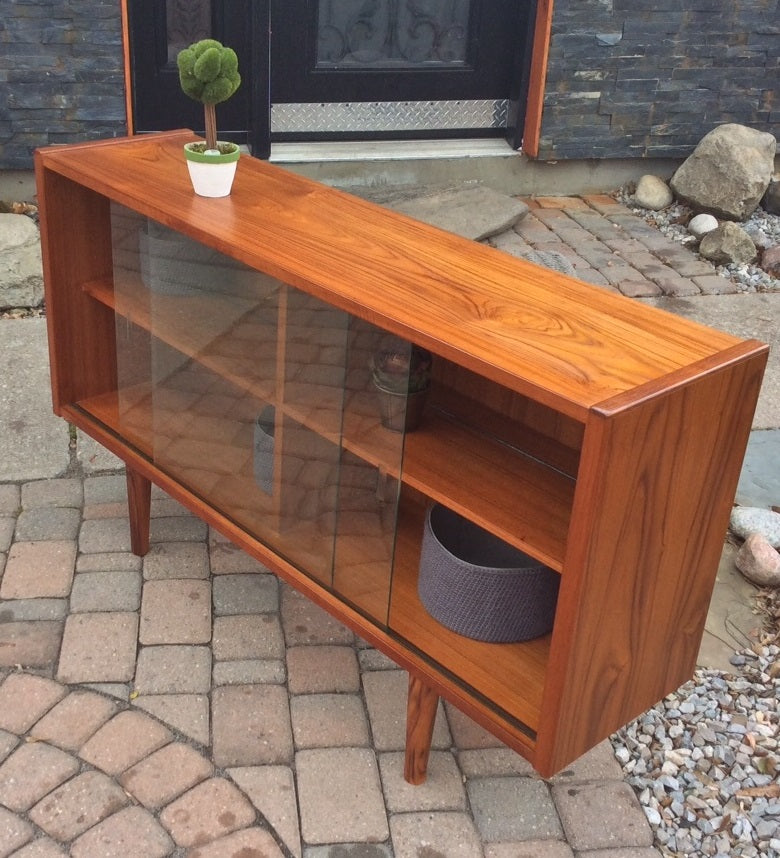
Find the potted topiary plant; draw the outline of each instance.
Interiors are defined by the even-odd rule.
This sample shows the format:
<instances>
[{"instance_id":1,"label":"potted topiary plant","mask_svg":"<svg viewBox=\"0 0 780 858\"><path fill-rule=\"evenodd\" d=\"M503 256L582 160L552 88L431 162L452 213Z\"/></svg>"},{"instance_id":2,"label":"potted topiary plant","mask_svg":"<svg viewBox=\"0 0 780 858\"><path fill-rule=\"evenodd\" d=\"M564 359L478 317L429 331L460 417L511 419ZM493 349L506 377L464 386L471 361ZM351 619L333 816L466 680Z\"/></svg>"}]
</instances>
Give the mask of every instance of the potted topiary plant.
<instances>
[{"instance_id":1,"label":"potted topiary plant","mask_svg":"<svg viewBox=\"0 0 780 858\"><path fill-rule=\"evenodd\" d=\"M395 431L413 431L420 423L431 378L432 356L427 350L399 339L398 342L381 349L373 356L371 364L372 381L378 393L382 426Z\"/></svg>"},{"instance_id":2,"label":"potted topiary plant","mask_svg":"<svg viewBox=\"0 0 780 858\"><path fill-rule=\"evenodd\" d=\"M204 107L206 141L186 144L184 150L194 190L198 195L210 197L227 196L230 192L241 150L236 143L217 141L216 116L215 106L233 96L241 82L235 50L224 46L217 40L205 39L192 44L178 53L177 62L181 87L186 95L202 103Z\"/></svg>"}]
</instances>

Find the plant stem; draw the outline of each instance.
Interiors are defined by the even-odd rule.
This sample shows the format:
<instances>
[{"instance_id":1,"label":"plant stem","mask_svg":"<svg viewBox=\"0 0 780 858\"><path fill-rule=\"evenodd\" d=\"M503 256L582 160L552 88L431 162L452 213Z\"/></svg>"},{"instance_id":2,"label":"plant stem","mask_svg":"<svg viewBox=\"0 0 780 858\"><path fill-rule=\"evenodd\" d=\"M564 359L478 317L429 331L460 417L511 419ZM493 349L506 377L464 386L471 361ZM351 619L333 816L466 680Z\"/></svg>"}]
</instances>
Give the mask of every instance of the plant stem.
<instances>
[{"instance_id":1,"label":"plant stem","mask_svg":"<svg viewBox=\"0 0 780 858\"><path fill-rule=\"evenodd\" d=\"M216 113L214 104L204 103L205 131L207 149L217 149L217 144Z\"/></svg>"}]
</instances>

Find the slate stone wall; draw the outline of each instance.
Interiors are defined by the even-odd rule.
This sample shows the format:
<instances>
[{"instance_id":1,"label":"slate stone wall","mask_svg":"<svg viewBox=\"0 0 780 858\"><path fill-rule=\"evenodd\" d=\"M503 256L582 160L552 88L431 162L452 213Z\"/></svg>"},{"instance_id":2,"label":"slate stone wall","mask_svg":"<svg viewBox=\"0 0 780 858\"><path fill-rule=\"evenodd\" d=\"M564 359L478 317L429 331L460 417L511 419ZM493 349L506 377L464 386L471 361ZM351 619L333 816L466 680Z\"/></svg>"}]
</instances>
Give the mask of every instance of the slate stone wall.
<instances>
[{"instance_id":1,"label":"slate stone wall","mask_svg":"<svg viewBox=\"0 0 780 858\"><path fill-rule=\"evenodd\" d=\"M123 60L120 3L114 0L0 0L0 169L31 169L33 150L40 146L126 134Z\"/></svg>"},{"instance_id":2,"label":"slate stone wall","mask_svg":"<svg viewBox=\"0 0 780 858\"><path fill-rule=\"evenodd\" d=\"M780 3L776 0L555 0L539 156L546 159L630 157L686 157L703 135L720 123L737 122L780 136Z\"/></svg>"}]
</instances>

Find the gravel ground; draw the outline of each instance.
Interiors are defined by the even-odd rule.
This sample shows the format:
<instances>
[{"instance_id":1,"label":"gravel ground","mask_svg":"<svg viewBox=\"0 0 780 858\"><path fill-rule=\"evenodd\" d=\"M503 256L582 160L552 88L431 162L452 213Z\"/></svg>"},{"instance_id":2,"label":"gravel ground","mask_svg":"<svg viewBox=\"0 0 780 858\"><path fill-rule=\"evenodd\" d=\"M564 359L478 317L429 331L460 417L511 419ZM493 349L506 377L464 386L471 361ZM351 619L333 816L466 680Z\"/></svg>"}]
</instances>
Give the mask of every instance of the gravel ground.
<instances>
[{"instance_id":1,"label":"gravel ground","mask_svg":"<svg viewBox=\"0 0 780 858\"><path fill-rule=\"evenodd\" d=\"M737 652L732 659L734 673L697 669L693 679L611 738L617 760L621 763L627 782L633 786L654 832L656 847L666 856L744 856L748 858L780 858L780 592L761 591L756 604L756 613L763 615L764 629L754 646Z\"/></svg>"},{"instance_id":2,"label":"gravel ground","mask_svg":"<svg viewBox=\"0 0 780 858\"><path fill-rule=\"evenodd\" d=\"M697 252L698 242L687 230L687 223L696 212L683 204L675 203L660 211L650 211L637 206L633 198L634 185L628 184L617 191L615 197L634 213L672 239ZM773 277L753 263L736 265L717 266L716 270L722 276L732 279L740 291L755 292L780 291L780 279ZM780 243L780 216L767 213L759 207L746 222L738 224L751 236L758 249L762 250Z\"/></svg>"}]
</instances>

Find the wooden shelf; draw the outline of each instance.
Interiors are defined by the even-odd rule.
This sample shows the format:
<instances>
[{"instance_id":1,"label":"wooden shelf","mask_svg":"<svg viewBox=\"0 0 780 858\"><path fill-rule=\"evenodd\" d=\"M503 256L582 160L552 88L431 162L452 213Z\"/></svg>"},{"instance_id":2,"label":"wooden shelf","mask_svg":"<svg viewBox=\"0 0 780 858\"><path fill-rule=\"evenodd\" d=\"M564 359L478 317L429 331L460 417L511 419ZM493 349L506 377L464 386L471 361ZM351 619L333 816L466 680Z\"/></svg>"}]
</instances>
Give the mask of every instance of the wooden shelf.
<instances>
[{"instance_id":1,"label":"wooden shelf","mask_svg":"<svg viewBox=\"0 0 780 858\"><path fill-rule=\"evenodd\" d=\"M417 591L420 546L424 524L425 508L408 497L404 497L400 508L389 620L390 629L445 669L459 677L467 677L467 684L486 700L512 714L534 734L539 728L542 699L549 656L551 636L547 635L528 642L495 644L476 641L451 631L430 616L421 603Z\"/></svg>"},{"instance_id":2,"label":"wooden shelf","mask_svg":"<svg viewBox=\"0 0 780 858\"><path fill-rule=\"evenodd\" d=\"M83 285L84 291L123 318L154 335L162 336L166 344L203 365L232 384L261 399L270 400L274 397L276 374L276 309L273 303L242 299L216 293L199 295L173 296L153 293L138 279L128 277L115 285L112 280L89 281Z\"/></svg>"},{"instance_id":3,"label":"wooden shelf","mask_svg":"<svg viewBox=\"0 0 780 858\"><path fill-rule=\"evenodd\" d=\"M406 436L402 474L400 470L400 436L384 428L378 420L376 404L370 392L317 387L315 395L308 395L311 386L287 380L284 403L276 403L287 414L338 445L342 428L341 411L344 407L343 444L348 450L434 499L448 505L511 544L561 572L574 491L574 480L497 440L464 427L437 411L429 410L423 427ZM125 285L117 292L104 282L86 284L87 293L146 330L164 331L166 342L232 384L262 399L273 402L275 387L271 370L274 354L262 361L262 352L273 353L274 343L262 341L253 351L257 358L234 349L232 359L222 354L220 347L241 339L242 327L255 324L263 308L253 304L238 314L235 299L224 296L154 296L154 312L149 311L150 292L141 284ZM205 318L206 328L193 335L193 327ZM257 366L268 366L259 382Z\"/></svg>"}]
</instances>

